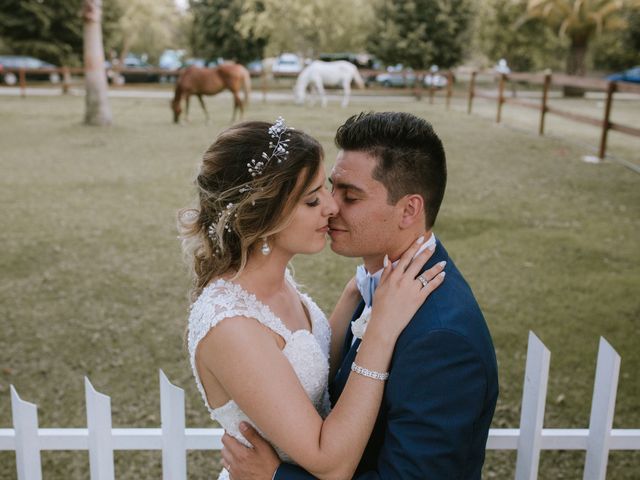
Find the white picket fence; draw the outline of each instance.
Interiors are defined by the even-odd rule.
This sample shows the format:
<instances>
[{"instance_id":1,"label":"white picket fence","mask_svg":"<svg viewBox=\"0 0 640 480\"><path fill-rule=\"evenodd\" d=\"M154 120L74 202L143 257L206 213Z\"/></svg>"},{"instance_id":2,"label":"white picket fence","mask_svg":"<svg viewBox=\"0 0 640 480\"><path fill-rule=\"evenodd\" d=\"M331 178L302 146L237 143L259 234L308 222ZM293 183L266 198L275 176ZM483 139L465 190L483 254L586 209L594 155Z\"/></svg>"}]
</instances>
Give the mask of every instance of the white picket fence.
<instances>
[{"instance_id":1,"label":"white picket fence","mask_svg":"<svg viewBox=\"0 0 640 480\"><path fill-rule=\"evenodd\" d=\"M190 450L218 450L222 448L221 439L224 430L213 428L185 428L184 390L170 383L164 373L160 370L161 428L112 428L110 397L96 391L85 376L85 391L87 407L87 428L38 428L37 406L21 399L12 385L11 390L13 429L0 429L0 451L15 451L18 480L42 480L40 452L44 450L89 450L91 480L114 480L113 450L162 450L163 480L183 480L187 479L186 452ZM544 429L543 423L550 359L550 352L534 334L530 332L529 336L521 412L520 428L490 430L487 446L489 450L517 450L515 480L532 480L537 478L540 450L586 450L583 480L605 480L609 450L640 450L640 429L612 429L620 363L620 357L605 339L600 340L589 429Z\"/></svg>"}]
</instances>

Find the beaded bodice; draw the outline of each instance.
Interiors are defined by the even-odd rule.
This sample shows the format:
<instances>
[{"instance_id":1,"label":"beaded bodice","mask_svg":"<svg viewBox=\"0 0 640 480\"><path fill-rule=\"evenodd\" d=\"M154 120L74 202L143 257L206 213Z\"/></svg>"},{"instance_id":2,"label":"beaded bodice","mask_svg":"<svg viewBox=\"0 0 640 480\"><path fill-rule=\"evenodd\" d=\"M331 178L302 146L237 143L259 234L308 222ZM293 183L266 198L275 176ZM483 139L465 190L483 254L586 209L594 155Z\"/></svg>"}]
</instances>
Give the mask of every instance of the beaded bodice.
<instances>
[{"instance_id":1,"label":"beaded bodice","mask_svg":"<svg viewBox=\"0 0 640 480\"><path fill-rule=\"evenodd\" d=\"M191 307L188 325L188 345L191 364L196 383L212 419L218 422L228 434L234 437L244 444L249 445L239 431L239 423L244 420L257 428L232 399L220 407L210 408L196 368L195 353L198 344L214 326L224 319L239 316L253 318L283 338L286 343L282 351L291 364L307 395L323 418L328 415L330 408L327 386L329 369L330 328L326 317L316 304L305 294L301 293L288 273L286 278L295 288L310 317L312 330L299 330L291 332L269 307L239 285L229 281L219 279L205 288ZM282 460L292 462L287 455L274 446ZM220 478L226 478L224 470Z\"/></svg>"}]
</instances>

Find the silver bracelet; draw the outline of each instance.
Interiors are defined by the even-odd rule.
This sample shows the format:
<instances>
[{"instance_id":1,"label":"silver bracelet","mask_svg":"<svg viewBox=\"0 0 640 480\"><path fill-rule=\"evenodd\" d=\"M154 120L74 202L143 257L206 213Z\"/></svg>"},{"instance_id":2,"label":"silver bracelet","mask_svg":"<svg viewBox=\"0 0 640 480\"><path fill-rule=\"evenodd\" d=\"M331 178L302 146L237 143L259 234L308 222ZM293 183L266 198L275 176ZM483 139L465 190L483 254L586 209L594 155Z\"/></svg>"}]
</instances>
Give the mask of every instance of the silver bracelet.
<instances>
[{"instance_id":1,"label":"silver bracelet","mask_svg":"<svg viewBox=\"0 0 640 480\"><path fill-rule=\"evenodd\" d=\"M389 372L383 372L385 373L369 370L360 366L353 362L351 366L351 371L366 377L371 378L376 380L385 381L389 378Z\"/></svg>"}]
</instances>

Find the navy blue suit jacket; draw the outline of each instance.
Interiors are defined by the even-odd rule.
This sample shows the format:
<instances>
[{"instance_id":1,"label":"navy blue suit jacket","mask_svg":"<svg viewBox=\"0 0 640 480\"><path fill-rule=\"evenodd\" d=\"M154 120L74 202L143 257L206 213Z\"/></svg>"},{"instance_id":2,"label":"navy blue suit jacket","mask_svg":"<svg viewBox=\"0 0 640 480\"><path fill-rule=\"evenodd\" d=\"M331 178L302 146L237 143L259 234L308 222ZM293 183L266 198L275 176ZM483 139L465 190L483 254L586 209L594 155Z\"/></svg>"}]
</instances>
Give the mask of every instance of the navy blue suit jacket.
<instances>
[{"instance_id":1,"label":"navy blue suit jacket","mask_svg":"<svg viewBox=\"0 0 640 480\"><path fill-rule=\"evenodd\" d=\"M354 477L359 480L390 479L415 480L462 479L480 479L489 427L494 413L498 394L498 377L495 353L490 334L482 314L470 288L439 241L424 270L443 260L447 261L445 282L430 295L400 336L396 344L380 410L375 426ZM345 343L345 354L340 368L330 387L331 399L334 404L346 384L360 339L351 345L352 336L349 330ZM283 463L276 472L275 480L299 480L315 478L298 466ZM353 316L355 320L364 306L363 302Z\"/></svg>"}]
</instances>

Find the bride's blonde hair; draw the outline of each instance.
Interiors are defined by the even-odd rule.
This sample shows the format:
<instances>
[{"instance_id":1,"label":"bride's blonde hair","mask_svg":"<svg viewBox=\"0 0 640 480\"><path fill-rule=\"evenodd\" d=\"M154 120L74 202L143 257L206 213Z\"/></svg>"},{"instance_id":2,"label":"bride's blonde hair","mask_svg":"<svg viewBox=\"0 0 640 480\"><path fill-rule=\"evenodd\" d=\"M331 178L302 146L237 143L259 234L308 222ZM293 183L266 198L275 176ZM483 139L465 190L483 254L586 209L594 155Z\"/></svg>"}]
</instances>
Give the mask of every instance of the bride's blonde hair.
<instances>
[{"instance_id":1,"label":"bride's blonde hair","mask_svg":"<svg viewBox=\"0 0 640 480\"><path fill-rule=\"evenodd\" d=\"M250 252L262 245L264 239L280 231L285 227L293 209L318 173L323 157L323 149L315 139L301 131L290 129L285 130L288 141L286 158L280 164L276 161L269 162L259 176L252 176L248 165L252 159L261 159L263 152L269 152L271 137L269 131L272 125L268 123L253 121L232 126L221 133L203 155L201 166L195 181L198 196L196 207L182 209L178 214L178 226L184 255L190 265L193 276L192 301L196 299L211 280L229 272L239 273L244 269Z\"/></svg>"}]
</instances>

